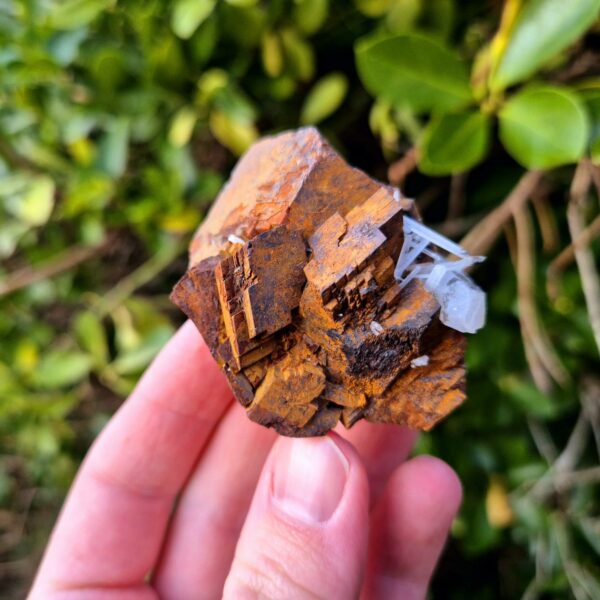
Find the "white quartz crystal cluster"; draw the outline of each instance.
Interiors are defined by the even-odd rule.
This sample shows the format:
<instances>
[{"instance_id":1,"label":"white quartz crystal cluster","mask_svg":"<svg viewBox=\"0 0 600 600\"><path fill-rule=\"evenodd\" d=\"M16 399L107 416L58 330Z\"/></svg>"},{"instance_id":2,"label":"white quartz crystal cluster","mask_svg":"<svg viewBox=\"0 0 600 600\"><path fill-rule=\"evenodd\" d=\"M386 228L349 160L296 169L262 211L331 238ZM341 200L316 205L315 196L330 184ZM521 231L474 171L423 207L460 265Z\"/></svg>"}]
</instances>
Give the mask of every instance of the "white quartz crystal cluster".
<instances>
[{"instance_id":1,"label":"white quartz crystal cluster","mask_svg":"<svg viewBox=\"0 0 600 600\"><path fill-rule=\"evenodd\" d=\"M472 256L457 244L438 233L409 217L404 216L403 220L404 240L402 249L395 268L394 275L402 288L414 279L421 279L440 305L440 320L449 327L465 333L474 333L485 325L486 311L486 295L463 270L486 259L481 256ZM416 262L422 254L432 259L425 262ZM442 249L446 254L439 253Z\"/></svg>"}]
</instances>

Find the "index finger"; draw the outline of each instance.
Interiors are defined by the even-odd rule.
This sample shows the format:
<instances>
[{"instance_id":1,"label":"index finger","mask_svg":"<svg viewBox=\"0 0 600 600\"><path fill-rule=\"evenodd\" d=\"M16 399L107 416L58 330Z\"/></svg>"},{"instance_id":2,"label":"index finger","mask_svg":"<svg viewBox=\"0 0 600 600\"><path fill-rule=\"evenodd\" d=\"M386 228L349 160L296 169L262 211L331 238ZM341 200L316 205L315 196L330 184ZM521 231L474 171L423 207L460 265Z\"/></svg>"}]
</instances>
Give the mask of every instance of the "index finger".
<instances>
[{"instance_id":1,"label":"index finger","mask_svg":"<svg viewBox=\"0 0 600 600\"><path fill-rule=\"evenodd\" d=\"M53 533L32 592L32 597L45 597L50 591L98 588L120 590L140 587L157 559L175 497L185 482L212 432L232 399L227 383L193 324L189 321L178 332L157 357L136 388L93 445L73 485Z\"/></svg>"}]
</instances>

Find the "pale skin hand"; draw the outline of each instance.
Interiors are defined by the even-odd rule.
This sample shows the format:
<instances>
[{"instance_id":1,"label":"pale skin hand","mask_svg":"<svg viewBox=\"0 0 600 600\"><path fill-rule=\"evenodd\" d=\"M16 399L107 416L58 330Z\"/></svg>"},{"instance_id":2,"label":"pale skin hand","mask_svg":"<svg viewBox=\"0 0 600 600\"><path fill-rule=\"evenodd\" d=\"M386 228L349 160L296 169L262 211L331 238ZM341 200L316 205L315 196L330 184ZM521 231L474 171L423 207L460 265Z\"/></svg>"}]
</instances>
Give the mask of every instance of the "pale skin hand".
<instances>
[{"instance_id":1,"label":"pale skin hand","mask_svg":"<svg viewBox=\"0 0 600 600\"><path fill-rule=\"evenodd\" d=\"M193 325L187 322L171 340L91 448L66 501L29 596L30 600L106 600L258 599L423 599L461 498L461 486L451 467L432 457L407 458L416 434L402 428L361 423L350 431L310 440L279 439L273 432L251 423L232 397L226 383Z\"/></svg>"}]
</instances>

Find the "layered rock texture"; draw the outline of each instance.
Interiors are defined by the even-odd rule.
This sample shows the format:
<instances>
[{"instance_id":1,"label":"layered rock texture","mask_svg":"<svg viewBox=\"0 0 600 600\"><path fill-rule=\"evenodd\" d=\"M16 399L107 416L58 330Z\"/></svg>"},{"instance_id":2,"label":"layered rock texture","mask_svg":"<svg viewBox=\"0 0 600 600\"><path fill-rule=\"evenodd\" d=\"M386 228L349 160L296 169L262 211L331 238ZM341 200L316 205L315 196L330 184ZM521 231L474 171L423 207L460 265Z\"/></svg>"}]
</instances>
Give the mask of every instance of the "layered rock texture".
<instances>
[{"instance_id":1,"label":"layered rock texture","mask_svg":"<svg viewBox=\"0 0 600 600\"><path fill-rule=\"evenodd\" d=\"M346 164L314 128L306 128L259 141L243 157L191 243L189 269L175 287L171 298L197 326L228 380L235 395L252 420L290 436L323 435L340 421L349 428L362 417L370 421L401 424L428 430L465 399L464 335L443 325L439 319L439 304L417 279L400 291L393 273L403 242L403 215L415 215L412 201L401 197L398 190L382 184Z\"/></svg>"}]
</instances>

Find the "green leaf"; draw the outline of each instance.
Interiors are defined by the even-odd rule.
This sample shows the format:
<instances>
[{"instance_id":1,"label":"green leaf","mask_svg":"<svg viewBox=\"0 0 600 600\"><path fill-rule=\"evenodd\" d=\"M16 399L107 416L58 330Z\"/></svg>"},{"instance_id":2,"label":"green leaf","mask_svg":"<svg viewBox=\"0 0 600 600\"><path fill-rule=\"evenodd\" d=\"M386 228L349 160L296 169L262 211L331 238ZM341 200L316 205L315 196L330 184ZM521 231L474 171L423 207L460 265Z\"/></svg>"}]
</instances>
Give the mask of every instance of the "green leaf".
<instances>
[{"instance_id":1,"label":"green leaf","mask_svg":"<svg viewBox=\"0 0 600 600\"><path fill-rule=\"evenodd\" d=\"M379 17L386 13L392 5L392 0L354 0L354 3L357 9L363 14L370 17Z\"/></svg>"},{"instance_id":2,"label":"green leaf","mask_svg":"<svg viewBox=\"0 0 600 600\"><path fill-rule=\"evenodd\" d=\"M42 175L33 179L22 196L16 199L11 210L24 224L31 226L39 226L45 224L48 220L54 207L55 185L53 180L49 176Z\"/></svg>"},{"instance_id":3,"label":"green leaf","mask_svg":"<svg viewBox=\"0 0 600 600\"><path fill-rule=\"evenodd\" d=\"M93 313L88 310L77 315L74 325L75 332L80 346L93 358L95 366L100 367L105 365L108 361L109 354L108 349L108 345L105 330L99 318Z\"/></svg>"},{"instance_id":4,"label":"green leaf","mask_svg":"<svg viewBox=\"0 0 600 600\"><path fill-rule=\"evenodd\" d=\"M169 340L172 335L172 331L170 327L166 326L154 330L137 346L133 349L119 355L112 364L112 366L117 374L122 376L140 373L143 369L147 367L152 360Z\"/></svg>"},{"instance_id":5,"label":"green leaf","mask_svg":"<svg viewBox=\"0 0 600 600\"><path fill-rule=\"evenodd\" d=\"M589 122L584 106L577 96L567 89L547 86L531 86L523 90L509 100L499 113L500 123L500 137L507 150L520 164L530 169L548 169L561 165L575 162L582 157L586 149L589 137Z\"/></svg>"},{"instance_id":6,"label":"green leaf","mask_svg":"<svg viewBox=\"0 0 600 600\"><path fill-rule=\"evenodd\" d=\"M386 16L386 24L391 33L404 33L415 28L416 23L421 16L423 11L423 0L396 0L390 8Z\"/></svg>"},{"instance_id":7,"label":"green leaf","mask_svg":"<svg viewBox=\"0 0 600 600\"><path fill-rule=\"evenodd\" d=\"M245 48L253 48L259 45L267 23L267 14L264 8L260 5L252 6L235 6L225 3L220 6L219 16L222 20L220 24L224 35L236 43Z\"/></svg>"},{"instance_id":8,"label":"green leaf","mask_svg":"<svg viewBox=\"0 0 600 600\"><path fill-rule=\"evenodd\" d=\"M187 39L191 37L196 30L211 14L216 4L216 0L177 0L173 8L171 19L171 26L174 33L179 37L183 39Z\"/></svg>"},{"instance_id":9,"label":"green leaf","mask_svg":"<svg viewBox=\"0 0 600 600\"><path fill-rule=\"evenodd\" d=\"M428 0L425 5L425 9L421 19L422 27L427 31L437 34L443 39L447 39L453 31L456 20L457 9L455 0Z\"/></svg>"},{"instance_id":10,"label":"green leaf","mask_svg":"<svg viewBox=\"0 0 600 600\"><path fill-rule=\"evenodd\" d=\"M600 9L600 0L531 0L525 3L514 25L505 50L490 80L490 89L498 91L526 79L556 55L573 43L597 20Z\"/></svg>"},{"instance_id":11,"label":"green leaf","mask_svg":"<svg viewBox=\"0 0 600 600\"><path fill-rule=\"evenodd\" d=\"M286 29L281 32L281 37L285 54L287 66L292 75L301 81L308 81L313 77L315 69L315 59L312 47L304 40L292 29Z\"/></svg>"},{"instance_id":12,"label":"green leaf","mask_svg":"<svg viewBox=\"0 0 600 600\"><path fill-rule=\"evenodd\" d=\"M184 146L190 141L197 119L197 115L196 111L188 106L184 106L175 115L171 123L168 134L169 142L174 146L179 148Z\"/></svg>"},{"instance_id":13,"label":"green leaf","mask_svg":"<svg viewBox=\"0 0 600 600\"><path fill-rule=\"evenodd\" d=\"M86 354L79 352L58 350L60 351L53 351L45 355L41 361L33 376L33 383L38 387L44 389L55 389L72 385L80 381L87 376L91 367L91 358Z\"/></svg>"},{"instance_id":14,"label":"green leaf","mask_svg":"<svg viewBox=\"0 0 600 600\"><path fill-rule=\"evenodd\" d=\"M307 35L311 35L320 29L327 18L329 9L329 0L295 0L293 14L294 21L301 32Z\"/></svg>"},{"instance_id":15,"label":"green leaf","mask_svg":"<svg viewBox=\"0 0 600 600\"><path fill-rule=\"evenodd\" d=\"M454 52L434 39L418 34L405 34L386 39L376 38L363 39L358 42L355 50L357 66L360 78L368 91L397 105L407 106L418 112L438 111L448 111L468 104L472 100L467 70L465 66Z\"/></svg>"},{"instance_id":16,"label":"green leaf","mask_svg":"<svg viewBox=\"0 0 600 600\"><path fill-rule=\"evenodd\" d=\"M66 30L73 29L87 25L97 17L101 12L114 3L114 0L66 0L56 6L50 15L49 20L50 27L61 30Z\"/></svg>"},{"instance_id":17,"label":"green leaf","mask_svg":"<svg viewBox=\"0 0 600 600\"><path fill-rule=\"evenodd\" d=\"M227 113L217 109L212 111L210 115L209 124L211 131L217 140L226 147L230 149L234 154L239 155L243 154L246 150L258 137L258 132L255 126L251 123L236 120Z\"/></svg>"},{"instance_id":18,"label":"green leaf","mask_svg":"<svg viewBox=\"0 0 600 600\"><path fill-rule=\"evenodd\" d=\"M592 161L596 164L600 164L600 89L591 89L581 92L581 96L585 103L590 119L589 151Z\"/></svg>"},{"instance_id":19,"label":"green leaf","mask_svg":"<svg viewBox=\"0 0 600 600\"><path fill-rule=\"evenodd\" d=\"M469 112L456 114L446 114L439 118L431 120L425 130L421 145L421 156L419 162L419 169L424 173L430 175L446 175L466 171L481 162L488 151L490 140L490 120L488 116L480 112Z\"/></svg>"},{"instance_id":20,"label":"green leaf","mask_svg":"<svg viewBox=\"0 0 600 600\"><path fill-rule=\"evenodd\" d=\"M300 122L303 124L315 124L323 120L335 112L344 100L348 90L348 81L345 75L338 73L332 73L322 78L316 83L307 96L301 111Z\"/></svg>"},{"instance_id":21,"label":"green leaf","mask_svg":"<svg viewBox=\"0 0 600 600\"><path fill-rule=\"evenodd\" d=\"M273 32L267 32L263 35L261 47L261 56L264 70L266 74L273 78L277 77L281 74L283 67L283 54L280 41L278 35Z\"/></svg>"},{"instance_id":22,"label":"green leaf","mask_svg":"<svg viewBox=\"0 0 600 600\"><path fill-rule=\"evenodd\" d=\"M124 172L127 164L128 154L129 126L129 119L126 117L120 117L110 122L99 146L99 167L110 176L115 177L120 177Z\"/></svg>"}]
</instances>

